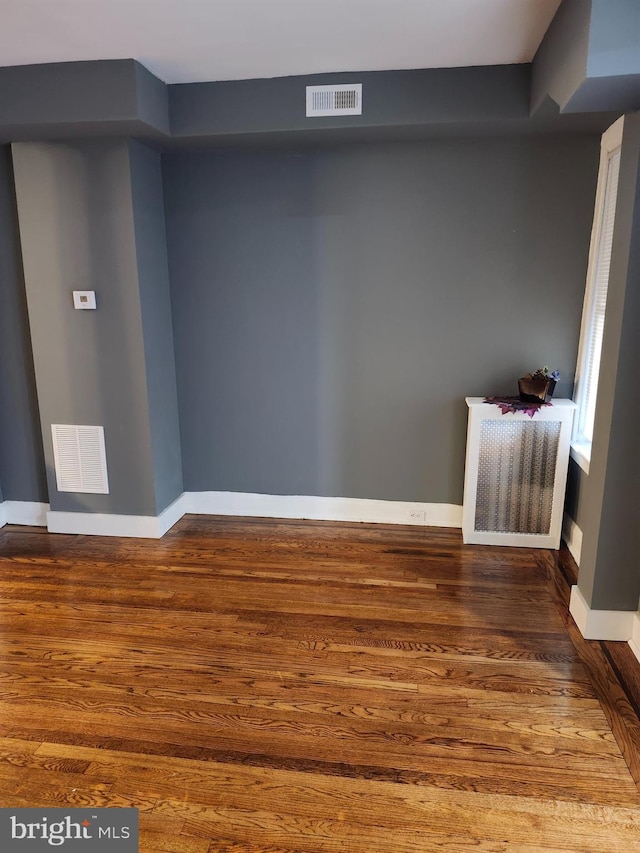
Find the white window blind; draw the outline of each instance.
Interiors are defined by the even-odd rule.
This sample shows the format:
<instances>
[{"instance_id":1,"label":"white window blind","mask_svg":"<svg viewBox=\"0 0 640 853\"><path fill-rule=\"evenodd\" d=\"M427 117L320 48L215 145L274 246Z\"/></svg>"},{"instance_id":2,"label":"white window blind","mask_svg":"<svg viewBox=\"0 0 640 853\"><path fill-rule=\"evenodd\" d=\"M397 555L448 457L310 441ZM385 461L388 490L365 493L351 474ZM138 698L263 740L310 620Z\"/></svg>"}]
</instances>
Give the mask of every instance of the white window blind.
<instances>
[{"instance_id":1,"label":"white window blind","mask_svg":"<svg viewBox=\"0 0 640 853\"><path fill-rule=\"evenodd\" d=\"M577 399L578 409L574 441L580 444L586 454L590 456L590 447L593 437L608 288L621 153L622 124L620 120L603 137L597 196L582 324L582 330L577 379Z\"/></svg>"}]
</instances>

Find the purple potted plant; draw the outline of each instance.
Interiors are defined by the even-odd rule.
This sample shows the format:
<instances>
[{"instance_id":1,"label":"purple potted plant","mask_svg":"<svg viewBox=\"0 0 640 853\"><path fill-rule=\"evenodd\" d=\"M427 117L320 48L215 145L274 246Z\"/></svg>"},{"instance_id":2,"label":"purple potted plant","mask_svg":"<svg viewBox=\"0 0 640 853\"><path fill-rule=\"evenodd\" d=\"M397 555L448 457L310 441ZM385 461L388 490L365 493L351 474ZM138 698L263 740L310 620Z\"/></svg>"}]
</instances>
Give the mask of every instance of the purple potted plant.
<instances>
[{"instance_id":1,"label":"purple potted plant","mask_svg":"<svg viewBox=\"0 0 640 853\"><path fill-rule=\"evenodd\" d=\"M538 369L533 373L528 373L518 380L519 392L520 400L528 402L548 402L554 392L556 384L560 377L558 369L550 372L547 366Z\"/></svg>"}]
</instances>

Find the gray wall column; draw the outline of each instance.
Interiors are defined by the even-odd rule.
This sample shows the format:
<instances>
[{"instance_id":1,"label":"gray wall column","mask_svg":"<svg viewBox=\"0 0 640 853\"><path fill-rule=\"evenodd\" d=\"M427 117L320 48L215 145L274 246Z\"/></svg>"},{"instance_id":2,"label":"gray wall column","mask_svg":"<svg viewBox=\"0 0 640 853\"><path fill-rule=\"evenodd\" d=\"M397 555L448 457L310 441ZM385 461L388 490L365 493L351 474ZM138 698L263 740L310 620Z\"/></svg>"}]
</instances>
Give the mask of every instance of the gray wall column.
<instances>
[{"instance_id":1,"label":"gray wall column","mask_svg":"<svg viewBox=\"0 0 640 853\"><path fill-rule=\"evenodd\" d=\"M26 288L51 510L143 515L156 515L181 492L181 473L172 451L164 452L157 438L156 417L176 418L175 412L159 412L158 394L170 410L172 394L155 387L162 384L148 360L164 339L164 350L172 352L173 344L168 312L168 287L161 252L150 270L149 247L165 241L162 207L147 218L144 204L154 200L153 180L160 175L137 145L134 151L128 140L67 143L19 143L12 146ZM110 491L108 495L59 493L56 488L51 433L51 423L104 425ZM96 290L97 311L75 311L72 305L72 290ZM150 310L152 278L155 274L159 283L155 297L158 301L152 322L145 323L145 311ZM163 350L163 363L170 361Z\"/></svg>"},{"instance_id":2,"label":"gray wall column","mask_svg":"<svg viewBox=\"0 0 640 853\"><path fill-rule=\"evenodd\" d=\"M640 112L626 117L625 122L604 335L592 453L589 475L581 478L580 513L579 523L584 534L578 584L580 591L591 608L597 610L637 610L640 593L640 445L638 441L638 426L640 422L640 384L637 379L640 362L640 336L637 331L640 314L640 128Z\"/></svg>"},{"instance_id":3,"label":"gray wall column","mask_svg":"<svg viewBox=\"0 0 640 853\"><path fill-rule=\"evenodd\" d=\"M47 502L48 498L36 395L34 371L27 314L10 150L9 146L0 146L0 485L2 489L0 499L20 501Z\"/></svg>"},{"instance_id":4,"label":"gray wall column","mask_svg":"<svg viewBox=\"0 0 640 853\"><path fill-rule=\"evenodd\" d=\"M178 408L164 209L161 161L159 153L135 142L130 142L131 182L134 216L138 278L143 332L151 445L153 461L156 506L161 509L169 505L182 491L182 461L178 414Z\"/></svg>"},{"instance_id":5,"label":"gray wall column","mask_svg":"<svg viewBox=\"0 0 640 853\"><path fill-rule=\"evenodd\" d=\"M637 0L563 0L534 58L532 70L531 104L534 114L550 97L558 104L562 113L576 113L594 111L616 111L620 113L637 109L640 103L640 5Z\"/></svg>"}]
</instances>

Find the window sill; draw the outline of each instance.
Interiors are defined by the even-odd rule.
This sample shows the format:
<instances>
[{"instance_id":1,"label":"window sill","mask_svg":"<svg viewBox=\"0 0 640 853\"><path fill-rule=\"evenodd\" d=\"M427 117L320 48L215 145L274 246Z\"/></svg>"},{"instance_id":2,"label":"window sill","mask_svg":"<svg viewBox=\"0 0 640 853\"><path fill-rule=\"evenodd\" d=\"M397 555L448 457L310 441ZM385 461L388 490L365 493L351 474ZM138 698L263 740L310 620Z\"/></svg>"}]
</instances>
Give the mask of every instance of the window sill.
<instances>
[{"instance_id":1,"label":"window sill","mask_svg":"<svg viewBox=\"0 0 640 853\"><path fill-rule=\"evenodd\" d=\"M589 473L591 450L591 444L587 442L572 442L570 449L570 456L579 466L585 473Z\"/></svg>"}]
</instances>

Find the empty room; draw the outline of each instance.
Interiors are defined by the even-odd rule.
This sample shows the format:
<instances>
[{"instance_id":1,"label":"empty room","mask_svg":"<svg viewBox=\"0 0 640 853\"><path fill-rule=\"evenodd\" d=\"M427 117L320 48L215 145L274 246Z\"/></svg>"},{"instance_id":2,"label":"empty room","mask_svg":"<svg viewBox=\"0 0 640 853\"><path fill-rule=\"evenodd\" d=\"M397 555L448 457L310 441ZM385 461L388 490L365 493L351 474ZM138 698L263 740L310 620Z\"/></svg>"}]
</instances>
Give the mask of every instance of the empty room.
<instances>
[{"instance_id":1,"label":"empty room","mask_svg":"<svg viewBox=\"0 0 640 853\"><path fill-rule=\"evenodd\" d=\"M0 846L3 851L50 849L200 853L418 853L433 851L640 851L640 335L640 2L636 0L281 0L0 0Z\"/></svg>"}]
</instances>

